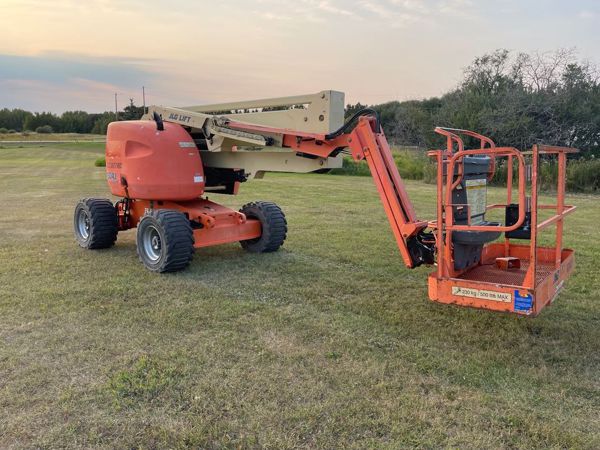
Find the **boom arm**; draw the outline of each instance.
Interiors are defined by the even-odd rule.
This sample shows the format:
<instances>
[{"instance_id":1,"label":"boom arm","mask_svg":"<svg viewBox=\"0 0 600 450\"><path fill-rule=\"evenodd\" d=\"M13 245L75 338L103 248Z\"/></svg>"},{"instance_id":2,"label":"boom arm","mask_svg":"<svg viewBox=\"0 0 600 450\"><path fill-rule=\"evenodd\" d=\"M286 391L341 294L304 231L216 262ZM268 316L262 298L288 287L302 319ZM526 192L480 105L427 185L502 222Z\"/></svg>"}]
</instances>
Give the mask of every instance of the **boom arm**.
<instances>
[{"instance_id":1,"label":"boom arm","mask_svg":"<svg viewBox=\"0 0 600 450\"><path fill-rule=\"evenodd\" d=\"M433 246L423 242L423 232L428 223L418 220L395 163L385 136L376 119L372 116L363 116L358 119L357 125L348 132L334 132L327 135L301 132L283 129L278 129L232 121L227 122L227 127L258 133L273 133L283 135L283 145L294 149L302 154L320 157L328 157L334 155L342 149L348 146L355 161L366 160L375 183L405 265L410 268L416 267L424 263L432 264L434 260Z\"/></svg>"}]
</instances>

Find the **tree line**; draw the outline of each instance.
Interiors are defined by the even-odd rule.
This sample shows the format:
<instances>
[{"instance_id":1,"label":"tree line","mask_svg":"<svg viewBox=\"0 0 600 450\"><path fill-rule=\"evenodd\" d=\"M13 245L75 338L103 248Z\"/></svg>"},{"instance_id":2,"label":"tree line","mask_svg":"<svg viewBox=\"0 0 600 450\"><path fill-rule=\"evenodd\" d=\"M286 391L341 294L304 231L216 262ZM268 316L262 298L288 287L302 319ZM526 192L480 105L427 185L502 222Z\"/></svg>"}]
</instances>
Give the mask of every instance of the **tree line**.
<instances>
[{"instance_id":1,"label":"tree line","mask_svg":"<svg viewBox=\"0 0 600 450\"><path fill-rule=\"evenodd\" d=\"M440 97L400 102L396 101L370 106L380 113L382 125L389 140L395 144L428 148L435 148L445 144L443 140L432 131L436 125L473 130L489 136L500 145L516 147L523 150L536 143L578 147L584 156L600 156L600 75L598 70L588 62L577 60L575 51L563 49L548 53L514 54L503 48L477 58L465 69L462 82L453 90ZM347 106L347 117L367 105L358 104Z\"/></svg>"},{"instance_id":2,"label":"tree line","mask_svg":"<svg viewBox=\"0 0 600 450\"><path fill-rule=\"evenodd\" d=\"M5 109L0 109L0 132L12 132L35 131L45 133L57 132L62 133L81 133L106 134L106 130L109 123L115 120L115 112L91 113L83 111L67 111L59 115L48 112L37 112L33 113L22 109ZM119 120L132 120L139 119L144 113L143 108L135 105L133 99L129 99L131 103L118 113Z\"/></svg>"}]
</instances>

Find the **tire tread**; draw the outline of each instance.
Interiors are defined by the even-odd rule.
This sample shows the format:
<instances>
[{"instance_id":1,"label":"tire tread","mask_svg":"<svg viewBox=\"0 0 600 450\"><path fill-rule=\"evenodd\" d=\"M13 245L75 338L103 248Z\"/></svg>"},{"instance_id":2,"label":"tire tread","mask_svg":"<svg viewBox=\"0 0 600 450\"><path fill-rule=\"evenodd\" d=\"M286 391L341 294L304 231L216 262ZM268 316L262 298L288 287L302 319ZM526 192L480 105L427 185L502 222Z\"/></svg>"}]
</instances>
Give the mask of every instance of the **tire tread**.
<instances>
[{"instance_id":1,"label":"tire tread","mask_svg":"<svg viewBox=\"0 0 600 450\"><path fill-rule=\"evenodd\" d=\"M241 241L242 247L248 251L256 253L265 253L277 251L283 244L287 236L287 223L285 215L279 206L272 202L264 201L257 201L246 204L239 210L250 218L258 219L261 223L262 229L262 233L259 238L245 241Z\"/></svg>"},{"instance_id":2,"label":"tire tread","mask_svg":"<svg viewBox=\"0 0 600 450\"><path fill-rule=\"evenodd\" d=\"M90 223L89 239L85 242L78 239L79 244L83 247L90 249L105 249L113 246L117 239L118 231L118 223L117 214L114 206L108 199L90 198L83 198L78 204L76 210L81 207L88 212Z\"/></svg>"},{"instance_id":3,"label":"tire tread","mask_svg":"<svg viewBox=\"0 0 600 450\"><path fill-rule=\"evenodd\" d=\"M193 230L187 217L181 212L172 210L160 209L151 212L144 217L138 226L138 233L143 220L151 220L161 227L164 234L164 239L162 245L166 247L166 252L162 261L156 265L148 265L143 256L140 243L138 238L137 252L140 259L149 270L160 273L181 271L186 268L190 263L193 257L194 249L194 243Z\"/></svg>"}]
</instances>

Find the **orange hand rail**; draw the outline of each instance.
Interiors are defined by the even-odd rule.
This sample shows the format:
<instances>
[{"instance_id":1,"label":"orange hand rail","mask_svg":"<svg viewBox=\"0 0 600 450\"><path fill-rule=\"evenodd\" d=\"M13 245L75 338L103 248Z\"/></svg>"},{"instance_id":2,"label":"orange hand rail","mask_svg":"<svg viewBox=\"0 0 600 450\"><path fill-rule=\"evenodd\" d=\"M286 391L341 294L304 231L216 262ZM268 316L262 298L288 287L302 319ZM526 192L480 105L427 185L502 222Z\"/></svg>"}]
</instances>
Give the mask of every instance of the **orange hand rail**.
<instances>
[{"instance_id":1,"label":"orange hand rail","mask_svg":"<svg viewBox=\"0 0 600 450\"><path fill-rule=\"evenodd\" d=\"M497 147L492 139L486 136L469 130L444 127L435 127L434 132L447 137L447 147L445 156L450 157L453 153L453 146L452 142L456 142L458 146L458 152L464 151L464 143L462 139L459 135L464 135L472 137L480 141L480 149L486 148L486 143L490 149ZM490 171L487 178L488 182L492 180L496 168L495 157L492 157ZM459 177L453 184L452 189L457 187L462 179L462 173L459 173Z\"/></svg>"}]
</instances>

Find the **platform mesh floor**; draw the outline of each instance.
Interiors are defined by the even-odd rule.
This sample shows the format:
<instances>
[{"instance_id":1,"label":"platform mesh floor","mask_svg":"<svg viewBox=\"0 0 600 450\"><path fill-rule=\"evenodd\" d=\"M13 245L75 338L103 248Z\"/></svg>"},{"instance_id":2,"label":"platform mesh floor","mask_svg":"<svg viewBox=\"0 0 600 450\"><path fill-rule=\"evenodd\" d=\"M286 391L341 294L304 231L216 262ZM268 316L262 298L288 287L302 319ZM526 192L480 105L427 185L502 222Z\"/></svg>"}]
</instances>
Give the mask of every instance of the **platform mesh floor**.
<instances>
[{"instance_id":1,"label":"platform mesh floor","mask_svg":"<svg viewBox=\"0 0 600 450\"><path fill-rule=\"evenodd\" d=\"M518 269L502 270L496 267L495 262L489 264L478 266L472 269L458 277L460 279L498 284L505 284L518 286L522 286L529 265L529 261L521 260L521 267ZM554 265L551 263L537 263L536 285L540 283L554 271Z\"/></svg>"}]
</instances>

